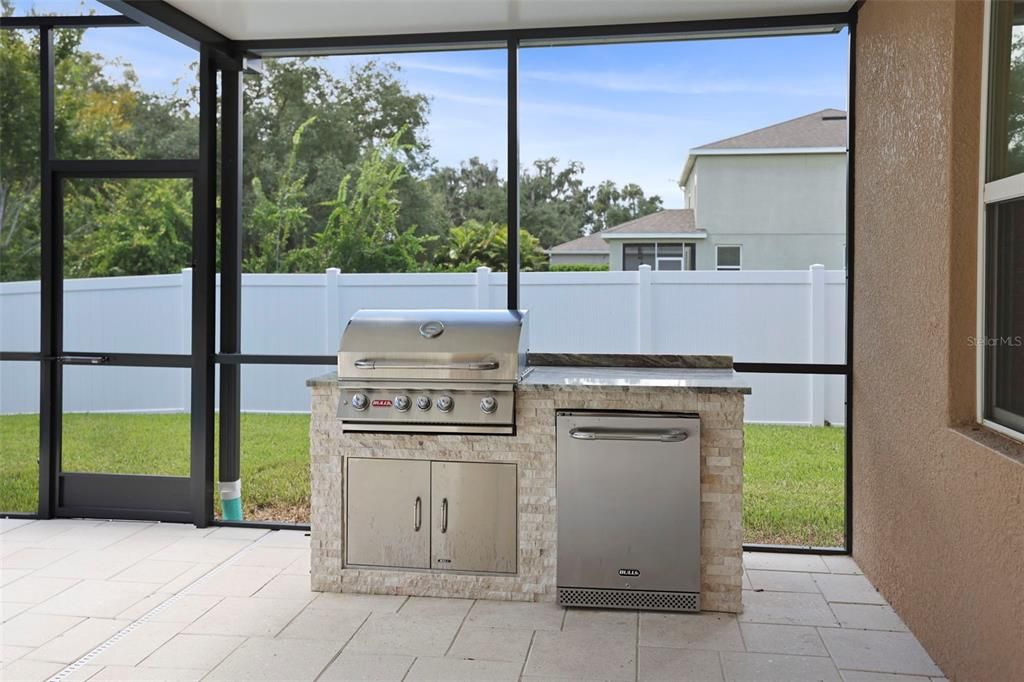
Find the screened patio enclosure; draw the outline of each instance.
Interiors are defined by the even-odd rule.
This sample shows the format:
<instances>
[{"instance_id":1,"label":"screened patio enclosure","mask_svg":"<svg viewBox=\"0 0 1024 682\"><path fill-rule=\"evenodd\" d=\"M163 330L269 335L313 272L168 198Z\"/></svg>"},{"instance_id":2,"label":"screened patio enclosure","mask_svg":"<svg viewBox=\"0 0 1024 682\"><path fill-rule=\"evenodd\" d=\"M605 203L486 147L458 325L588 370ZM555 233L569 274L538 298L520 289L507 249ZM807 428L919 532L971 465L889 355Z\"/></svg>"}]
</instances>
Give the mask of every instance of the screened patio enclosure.
<instances>
[{"instance_id":1,"label":"screened patio enclosure","mask_svg":"<svg viewBox=\"0 0 1024 682\"><path fill-rule=\"evenodd\" d=\"M103 13L75 16L3 16L3 30L38 35L38 92L39 332L35 344L0 344L0 357L11 376L38 378L38 495L34 517L76 516L184 521L200 525L233 523L219 508L217 483L271 477L273 473L247 470L245 445L275 437L245 422L243 383L328 371L336 359L322 344L263 345L243 331L243 317L257 314L243 286L245 244L255 238L243 221L250 188L243 181L246 160L245 93L272 62L308 56L360 56L472 52L493 55L500 81L501 149L503 262L491 275L487 304L517 309L536 299L523 275L521 234L523 197L520 174L506 169L523 169L524 74L530 74L529 50L768 37L848 35L850 51L857 39L851 0L792 0L773 4L768 17L764 3L744 1L599 3L506 1L413 3L391 12L374 2L288 3L103 2ZM83 153L69 145L62 95L67 68L62 65L64 32L127 30L158 31L159 38L188 49L196 66L188 120L178 146L152 144L134 158L106 158L102 150ZM80 247L80 216L74 204L96 181L122 183L129 210L145 211L145 197L164 192L183 197L178 260L151 273L179 272L188 285L171 304L183 323L164 336L175 342L132 341L129 334L84 334L85 315L103 319L103 309L79 308ZM852 536L850 326L854 245L851 156L844 190L847 268L836 280L834 313L841 330L835 352L737 354L735 368L782 396L795 390L826 393L830 421L847 425L844 436L828 447L838 448L843 512L836 541L794 543L804 545L837 545L831 551L850 552ZM187 408L158 433L169 446L158 458L127 456L117 471L88 461L89 439L116 442L121 432L114 424L84 425L72 408L83 394L109 392L122 383L172 386ZM166 325L157 309L124 299L142 327ZM268 325L289 326L287 302L265 306ZM336 338L342 322L335 311L323 336ZM287 514L251 523L281 527ZM850 96L848 118L850 149L855 114ZM444 300L424 289L424 302Z\"/></svg>"},{"instance_id":2,"label":"screened patio enclosure","mask_svg":"<svg viewBox=\"0 0 1024 682\"><path fill-rule=\"evenodd\" d=\"M776 475L768 512L787 513L800 504L835 530L821 558L806 535L758 539L745 547L742 612L729 626L733 634L692 642L688 621L661 636L650 627L662 614L638 614L624 637L570 633L573 617L531 621L508 679L532 675L640 678L710 658L710 678L823 678L1015 679L1023 667L1024 442L1020 418L1024 162L1022 109L1024 1L852 0L564 2L489 0L235 2L231 0L86 3L91 14L32 16L31 3L18 0L0 21L5 69L1 113L25 132L0 151L27 182L12 196L38 227L0 255L0 448L4 499L27 520L3 519L0 539L36 551L140 531L254 535L256 529L192 528L234 524L221 509L219 483L242 479L248 524L303 529L301 470L308 467L309 432L303 421L304 379L331 371L341 326L354 307L528 307L544 353L730 354L753 391L745 412L764 416L744 429L744 494ZM640 157L676 195L689 150L702 188L739 155L760 163L764 149L738 143L792 141L776 125L810 115L846 128L845 142L821 136L818 154L847 154L835 207L842 215L842 266L758 272L747 266L764 256L739 237L694 245L695 271L672 245L700 238L646 235L632 241L630 269L598 268L548 269L553 246L593 236L558 231L566 216L592 229L600 219L552 209L554 190L616 178L583 152L600 146L626 162ZM733 87L725 64L738 46L790 41L843 42L842 98L767 118L772 102L742 109L758 117L684 142L694 109L678 106L666 122L653 91ZM386 228L321 259L310 241L277 239L265 225L352 225L339 180L358 166L385 178L398 156L427 185L416 136L435 122L451 130L491 132L434 178L436 195L416 194L413 182L394 189L425 218L379 213ZM174 113L145 85L125 90L81 56L98 32L140 33L193 66ZM477 665L459 645L461 622L514 631L504 614L483 600L464 607L438 651L409 668L409 677L445 678L428 664ZM352 83L394 84L361 66L374 59L414 62L422 72L462 78L458 87L396 88L386 108ZM94 224L123 237L135 223L122 215L160 216L163 260L138 259L123 278L114 269L145 250L146 240L93 238ZM625 61L638 46L705 51L716 58L659 74ZM258 669L280 651L269 636L230 654L220 672ZM475 261L426 228L438 206L471 248L485 242L491 250ZM273 79L320 97L318 111L296 106L276 120ZM633 106L594 111L576 90L582 75ZM323 526L264 535L296 538L292 559L304 563ZM775 63L762 55L744 61L749 86L778 86L766 73ZM789 485L814 465L828 470L830 495ZM281 579L308 597L309 564L297 563ZM800 651L760 647L750 628L769 638L786 631ZM419 617L399 596L383 617L397 622ZM309 192L309 216L293 220L298 201L281 186ZM772 183L754 180L733 203L744 207ZM290 616L253 594L258 620ZM538 119L570 119L557 135L536 135ZM330 668L337 648L309 661L310 679ZM158 125L153 135L134 135L130 124L143 114ZM118 37L103 48L112 59L124 55L130 40ZM178 520L179 524L99 522L113 518ZM393 639L378 637L376 654L398 655ZM420 106L432 96L442 103L428 122ZM219 626L239 611L220 609L207 617ZM352 138L355 120L381 125ZM775 555L761 551L774 542L796 544ZM352 143L373 137L377 157ZM690 234L715 232L695 216ZM765 511L744 495L743 513ZM607 59L589 74L573 67ZM828 89L813 82L800 97ZM486 189L463 200L473 182ZM669 168L652 162L674 153Z\"/></svg>"}]
</instances>

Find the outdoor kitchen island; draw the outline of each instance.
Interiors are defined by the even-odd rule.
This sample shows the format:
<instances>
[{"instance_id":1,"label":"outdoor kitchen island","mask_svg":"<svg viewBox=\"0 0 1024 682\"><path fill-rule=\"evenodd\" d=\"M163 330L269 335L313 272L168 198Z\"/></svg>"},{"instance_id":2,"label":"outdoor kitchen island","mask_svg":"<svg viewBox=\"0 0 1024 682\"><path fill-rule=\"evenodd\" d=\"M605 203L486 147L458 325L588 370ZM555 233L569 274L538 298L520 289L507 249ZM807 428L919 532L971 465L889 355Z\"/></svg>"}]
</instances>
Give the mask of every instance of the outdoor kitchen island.
<instances>
[{"instance_id":1,"label":"outdoor kitchen island","mask_svg":"<svg viewBox=\"0 0 1024 682\"><path fill-rule=\"evenodd\" d=\"M698 414L700 420L701 558L701 610L737 613L741 611L743 422L744 395L751 392L732 372L731 358L716 356L611 356L530 354L529 371L516 387L515 435L344 432L337 415L342 389L335 373L308 380L313 395L310 443L312 487L311 516L311 580L315 591L556 602L557 503L556 494L556 410L610 410ZM418 462L427 467L443 463L486 463L514 465L516 485L511 496L495 496L491 504L508 506L514 521L512 559L504 572L479 573L434 569L431 563L402 563L416 568L346 566L346 474L350 458ZM401 505L401 521L421 525L418 497L417 507ZM448 515L445 497L444 524Z\"/></svg>"}]
</instances>

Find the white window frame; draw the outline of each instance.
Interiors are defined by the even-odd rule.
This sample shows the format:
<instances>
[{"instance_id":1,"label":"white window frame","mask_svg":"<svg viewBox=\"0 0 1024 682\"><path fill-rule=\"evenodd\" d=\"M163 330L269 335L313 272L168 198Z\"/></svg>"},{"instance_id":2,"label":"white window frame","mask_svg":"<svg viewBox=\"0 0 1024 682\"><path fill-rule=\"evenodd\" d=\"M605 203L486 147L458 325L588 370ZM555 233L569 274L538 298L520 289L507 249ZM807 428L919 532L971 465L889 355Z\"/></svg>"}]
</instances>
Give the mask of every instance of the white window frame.
<instances>
[{"instance_id":1,"label":"white window frame","mask_svg":"<svg viewBox=\"0 0 1024 682\"><path fill-rule=\"evenodd\" d=\"M671 261L678 262L681 267L677 270L665 270L674 272L686 270L686 245L682 242L655 242L627 242L623 244L623 265L625 262L625 248L629 246L654 244L655 249L654 262L654 266L653 270L661 270L660 266L662 261ZM682 256L660 256L660 248L662 245L667 246L674 246L678 245L682 250Z\"/></svg>"},{"instance_id":2,"label":"white window frame","mask_svg":"<svg viewBox=\"0 0 1024 682\"><path fill-rule=\"evenodd\" d=\"M715 244L715 262L717 271L738 271L742 270L743 256L743 248L741 244ZM739 265L735 266L727 265L720 265L719 252L720 248L737 248L739 251Z\"/></svg>"},{"instance_id":3,"label":"white window frame","mask_svg":"<svg viewBox=\"0 0 1024 682\"><path fill-rule=\"evenodd\" d=\"M987 233L986 226L987 208L991 204L1024 197L1024 172L986 183L988 154L988 99L989 95L991 30L993 18L992 0L985 0L984 7L980 121L979 186L977 256L976 340L984 339L987 334L986 308L987 276L986 268L987 254ZM1017 440L1024 441L1024 434L1011 428L987 419L985 413L987 401L986 380L986 344L976 342L976 419L979 424Z\"/></svg>"},{"instance_id":4,"label":"white window frame","mask_svg":"<svg viewBox=\"0 0 1024 682\"><path fill-rule=\"evenodd\" d=\"M678 270L666 270L669 271L686 271L686 245L682 242L655 242L655 270L662 270L661 265L662 261L669 262L676 262L680 264ZM680 256L661 256L661 250L662 246L679 246L681 254Z\"/></svg>"}]
</instances>

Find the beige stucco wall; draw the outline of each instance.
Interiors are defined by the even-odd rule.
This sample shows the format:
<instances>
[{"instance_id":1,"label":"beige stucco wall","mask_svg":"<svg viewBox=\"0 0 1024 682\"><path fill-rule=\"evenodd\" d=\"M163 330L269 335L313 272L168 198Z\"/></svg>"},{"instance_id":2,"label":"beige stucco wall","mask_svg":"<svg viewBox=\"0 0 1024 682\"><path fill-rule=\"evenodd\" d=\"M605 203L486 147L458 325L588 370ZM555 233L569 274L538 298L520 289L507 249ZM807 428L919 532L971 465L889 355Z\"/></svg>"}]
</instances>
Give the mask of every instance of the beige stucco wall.
<instances>
[{"instance_id":1,"label":"beige stucco wall","mask_svg":"<svg viewBox=\"0 0 1024 682\"><path fill-rule=\"evenodd\" d=\"M853 413L854 557L951 680L1020 680L1024 664L1024 447L992 435L987 441L970 427L975 405L974 351L967 343L975 328L977 192L982 6L979 2L913 2L868 0L860 10L857 39L856 158Z\"/></svg>"},{"instance_id":2,"label":"beige stucco wall","mask_svg":"<svg viewBox=\"0 0 1024 682\"><path fill-rule=\"evenodd\" d=\"M716 244L743 246L743 269L805 269L813 264L822 264L831 270L845 267L846 225L846 154L834 154L792 154L697 156L686 190L694 201L697 226L708 232L708 238L698 244L698 269L714 269Z\"/></svg>"}]
</instances>

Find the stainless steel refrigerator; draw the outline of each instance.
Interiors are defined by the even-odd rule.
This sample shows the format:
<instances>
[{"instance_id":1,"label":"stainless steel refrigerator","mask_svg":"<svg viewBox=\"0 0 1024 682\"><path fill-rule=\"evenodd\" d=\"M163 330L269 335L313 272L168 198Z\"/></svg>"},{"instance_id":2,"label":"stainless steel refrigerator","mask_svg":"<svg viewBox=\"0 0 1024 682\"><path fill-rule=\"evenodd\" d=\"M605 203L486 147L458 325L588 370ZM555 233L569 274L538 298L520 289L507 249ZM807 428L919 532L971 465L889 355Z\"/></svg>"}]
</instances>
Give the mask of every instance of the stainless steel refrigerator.
<instances>
[{"instance_id":1,"label":"stainless steel refrigerator","mask_svg":"<svg viewBox=\"0 0 1024 682\"><path fill-rule=\"evenodd\" d=\"M701 532L700 485L700 425L698 416L679 414L579 411L560 411L557 415L557 580L559 603L569 606L690 611L700 610L700 554Z\"/></svg>"}]
</instances>

